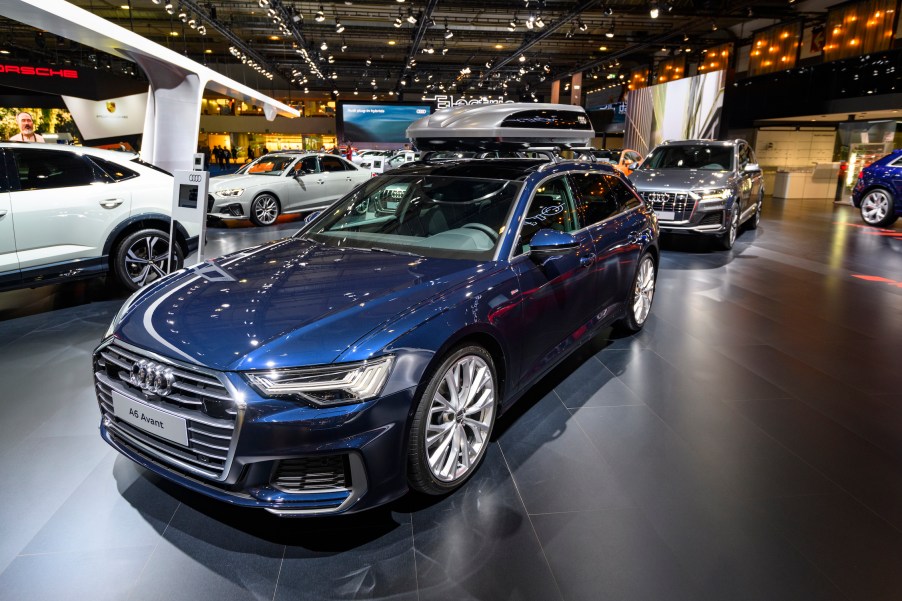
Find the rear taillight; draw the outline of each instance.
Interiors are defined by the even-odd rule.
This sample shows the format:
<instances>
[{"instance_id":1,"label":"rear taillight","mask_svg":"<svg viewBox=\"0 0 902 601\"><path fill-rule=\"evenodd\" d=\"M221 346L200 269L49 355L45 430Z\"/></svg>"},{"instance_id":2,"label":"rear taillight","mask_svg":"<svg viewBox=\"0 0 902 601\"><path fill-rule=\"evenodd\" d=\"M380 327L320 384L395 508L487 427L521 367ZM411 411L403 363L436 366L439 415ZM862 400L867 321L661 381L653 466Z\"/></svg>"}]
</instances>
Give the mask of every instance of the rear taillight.
<instances>
[{"instance_id":1,"label":"rear taillight","mask_svg":"<svg viewBox=\"0 0 902 601\"><path fill-rule=\"evenodd\" d=\"M863 169L859 171L858 176L858 180L863 179L863 175L864 171Z\"/></svg>"}]
</instances>

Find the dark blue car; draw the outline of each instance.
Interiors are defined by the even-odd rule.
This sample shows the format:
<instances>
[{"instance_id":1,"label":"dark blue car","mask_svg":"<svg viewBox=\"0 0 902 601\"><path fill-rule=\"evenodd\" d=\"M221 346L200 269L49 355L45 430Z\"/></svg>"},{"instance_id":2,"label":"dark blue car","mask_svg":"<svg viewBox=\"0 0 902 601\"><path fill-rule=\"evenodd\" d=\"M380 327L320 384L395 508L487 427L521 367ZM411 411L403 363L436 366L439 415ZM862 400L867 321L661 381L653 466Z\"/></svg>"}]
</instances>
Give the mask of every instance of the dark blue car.
<instances>
[{"instance_id":1,"label":"dark blue car","mask_svg":"<svg viewBox=\"0 0 902 601\"><path fill-rule=\"evenodd\" d=\"M410 165L367 182L306 225L293 237L237 252L173 274L127 300L93 357L103 439L137 463L186 487L236 505L265 508L281 515L347 513L379 505L413 490L436 495L456 489L473 473L485 454L495 420L548 371L600 329L614 323L626 331L638 331L649 317L659 258L657 220L624 177L610 167L589 162L536 159L480 159Z\"/></svg>"},{"instance_id":2,"label":"dark blue car","mask_svg":"<svg viewBox=\"0 0 902 601\"><path fill-rule=\"evenodd\" d=\"M896 150L874 162L859 173L858 180L852 191L852 198L854 206L859 208L863 220L870 225L880 227L887 227L893 224L902 214L902 149Z\"/></svg>"}]
</instances>

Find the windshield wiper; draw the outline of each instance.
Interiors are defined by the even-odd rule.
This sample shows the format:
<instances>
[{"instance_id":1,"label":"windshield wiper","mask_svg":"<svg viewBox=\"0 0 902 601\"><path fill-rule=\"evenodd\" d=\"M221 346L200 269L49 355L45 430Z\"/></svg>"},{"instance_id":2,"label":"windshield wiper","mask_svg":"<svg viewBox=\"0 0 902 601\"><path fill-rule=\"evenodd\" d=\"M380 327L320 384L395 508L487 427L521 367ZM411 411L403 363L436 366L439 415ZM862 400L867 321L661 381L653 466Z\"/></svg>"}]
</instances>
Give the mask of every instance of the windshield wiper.
<instances>
[{"instance_id":1,"label":"windshield wiper","mask_svg":"<svg viewBox=\"0 0 902 601\"><path fill-rule=\"evenodd\" d=\"M370 247L369 250L376 252L388 253L389 254L410 256L417 257L423 257L423 255L407 251L393 250L380 247Z\"/></svg>"}]
</instances>

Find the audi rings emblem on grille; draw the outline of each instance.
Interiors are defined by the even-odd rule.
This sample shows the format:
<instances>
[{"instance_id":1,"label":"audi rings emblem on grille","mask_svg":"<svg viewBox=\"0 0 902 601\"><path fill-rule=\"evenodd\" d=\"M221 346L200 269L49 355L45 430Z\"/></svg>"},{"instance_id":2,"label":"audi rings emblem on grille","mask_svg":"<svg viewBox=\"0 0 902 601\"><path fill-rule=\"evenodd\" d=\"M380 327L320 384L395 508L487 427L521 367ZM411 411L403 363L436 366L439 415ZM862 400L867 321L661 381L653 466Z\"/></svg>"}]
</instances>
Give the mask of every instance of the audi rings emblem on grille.
<instances>
[{"instance_id":1,"label":"audi rings emblem on grille","mask_svg":"<svg viewBox=\"0 0 902 601\"><path fill-rule=\"evenodd\" d=\"M654 202L657 201L664 201L668 200L668 193L659 193L653 192L647 194L647 200Z\"/></svg>"},{"instance_id":2,"label":"audi rings emblem on grille","mask_svg":"<svg viewBox=\"0 0 902 601\"><path fill-rule=\"evenodd\" d=\"M137 362L132 366L129 381L135 386L141 389L164 396L171 394L175 376L170 368L142 359Z\"/></svg>"}]
</instances>

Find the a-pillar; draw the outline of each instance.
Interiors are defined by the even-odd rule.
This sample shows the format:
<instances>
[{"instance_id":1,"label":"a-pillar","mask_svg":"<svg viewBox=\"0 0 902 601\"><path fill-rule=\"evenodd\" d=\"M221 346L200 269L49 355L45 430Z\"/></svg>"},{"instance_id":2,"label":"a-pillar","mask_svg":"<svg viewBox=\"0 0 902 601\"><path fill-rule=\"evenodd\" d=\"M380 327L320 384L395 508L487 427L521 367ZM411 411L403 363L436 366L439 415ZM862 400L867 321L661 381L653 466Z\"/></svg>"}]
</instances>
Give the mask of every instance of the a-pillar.
<instances>
[{"instance_id":1,"label":"a-pillar","mask_svg":"<svg viewBox=\"0 0 902 601\"><path fill-rule=\"evenodd\" d=\"M560 102L560 80L556 80L552 82L550 100L551 103L556 104Z\"/></svg>"}]
</instances>

